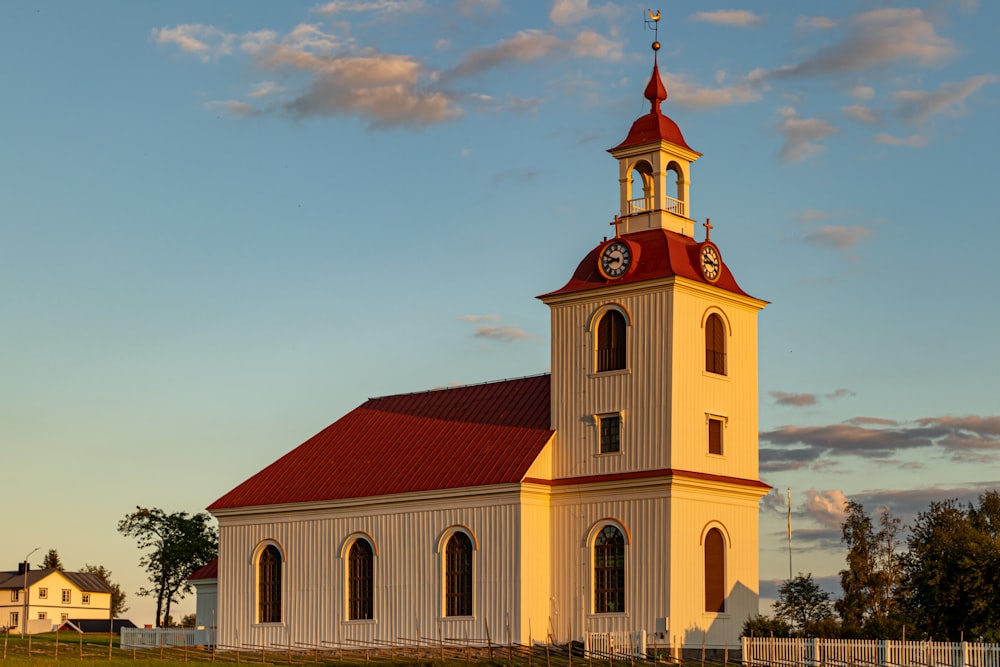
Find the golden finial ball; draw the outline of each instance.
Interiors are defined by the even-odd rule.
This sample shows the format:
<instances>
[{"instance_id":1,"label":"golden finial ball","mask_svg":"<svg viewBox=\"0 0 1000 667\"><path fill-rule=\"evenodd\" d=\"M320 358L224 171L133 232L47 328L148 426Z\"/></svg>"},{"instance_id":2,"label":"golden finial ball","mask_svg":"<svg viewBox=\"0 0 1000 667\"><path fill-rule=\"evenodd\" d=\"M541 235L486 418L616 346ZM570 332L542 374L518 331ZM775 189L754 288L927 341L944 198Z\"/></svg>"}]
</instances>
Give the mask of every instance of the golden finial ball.
<instances>
[{"instance_id":1,"label":"golden finial ball","mask_svg":"<svg viewBox=\"0 0 1000 667\"><path fill-rule=\"evenodd\" d=\"M656 41L652 42L652 48L655 52L659 50L661 45L659 41Z\"/></svg>"}]
</instances>

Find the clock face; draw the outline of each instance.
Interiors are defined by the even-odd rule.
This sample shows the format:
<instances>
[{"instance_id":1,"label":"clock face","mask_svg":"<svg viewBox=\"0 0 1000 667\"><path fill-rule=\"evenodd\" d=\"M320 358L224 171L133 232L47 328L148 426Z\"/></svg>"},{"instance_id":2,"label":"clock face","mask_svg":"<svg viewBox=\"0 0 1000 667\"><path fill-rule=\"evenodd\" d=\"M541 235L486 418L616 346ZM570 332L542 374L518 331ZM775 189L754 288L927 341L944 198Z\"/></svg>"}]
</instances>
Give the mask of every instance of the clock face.
<instances>
[{"instance_id":1,"label":"clock face","mask_svg":"<svg viewBox=\"0 0 1000 667\"><path fill-rule=\"evenodd\" d=\"M719 277L721 270L721 260L717 249L712 245L707 244L702 247L700 264L703 275L706 279L713 282Z\"/></svg>"},{"instance_id":2,"label":"clock face","mask_svg":"<svg viewBox=\"0 0 1000 667\"><path fill-rule=\"evenodd\" d=\"M628 245L624 241L616 240L608 244L601 253L599 260L599 268L602 274L608 278L616 278L620 277L628 270L631 260L631 252Z\"/></svg>"}]
</instances>

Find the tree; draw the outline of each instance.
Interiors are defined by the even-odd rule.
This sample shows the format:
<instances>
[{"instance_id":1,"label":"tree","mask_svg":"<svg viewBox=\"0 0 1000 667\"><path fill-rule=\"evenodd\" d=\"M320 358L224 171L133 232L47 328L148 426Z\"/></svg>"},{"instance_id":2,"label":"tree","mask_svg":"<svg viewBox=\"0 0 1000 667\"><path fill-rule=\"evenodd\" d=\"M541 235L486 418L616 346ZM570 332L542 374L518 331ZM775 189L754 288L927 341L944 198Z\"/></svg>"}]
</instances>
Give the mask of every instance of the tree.
<instances>
[{"instance_id":1,"label":"tree","mask_svg":"<svg viewBox=\"0 0 1000 667\"><path fill-rule=\"evenodd\" d=\"M779 596L773 605L776 618L790 623L800 635L814 635L813 629L834 617L829 593L823 590L813 581L811 573L804 575L800 572L797 576L781 584L778 590Z\"/></svg>"},{"instance_id":2,"label":"tree","mask_svg":"<svg viewBox=\"0 0 1000 667\"><path fill-rule=\"evenodd\" d=\"M192 589L187 579L193 572L216 556L218 549L218 534L208 514L200 513L190 516L185 512L165 513L162 509L137 507L136 511L126 516L118 525L118 531L127 536L136 538L140 549L147 550L138 563L147 570L152 589L140 589L139 595L157 597L156 622L160 628L169 615L171 605Z\"/></svg>"},{"instance_id":3,"label":"tree","mask_svg":"<svg viewBox=\"0 0 1000 667\"><path fill-rule=\"evenodd\" d=\"M85 564L81 571L85 573L93 574L98 576L112 589L111 598L111 614L113 618L118 618L130 608L125 604L126 595L118 584L112 582L111 577L112 573L103 566L98 566Z\"/></svg>"},{"instance_id":4,"label":"tree","mask_svg":"<svg viewBox=\"0 0 1000 667\"><path fill-rule=\"evenodd\" d=\"M747 618L742 628L741 636L746 637L792 637L792 632L791 626L785 621L781 619L755 614Z\"/></svg>"},{"instance_id":5,"label":"tree","mask_svg":"<svg viewBox=\"0 0 1000 667\"><path fill-rule=\"evenodd\" d=\"M887 508L880 509L877 531L871 518L860 503L848 500L846 517L842 529L842 540L848 547L847 568L839 573L844 597L835 604L846 633L875 637L885 637L894 633L895 626L899 624L895 614L894 603L898 591L900 575L900 559L896 552L899 542L900 520L892 516Z\"/></svg>"},{"instance_id":6,"label":"tree","mask_svg":"<svg viewBox=\"0 0 1000 667\"><path fill-rule=\"evenodd\" d=\"M183 616L181 620L180 627L187 628L195 628L197 623L196 614L188 614Z\"/></svg>"},{"instance_id":7,"label":"tree","mask_svg":"<svg viewBox=\"0 0 1000 667\"><path fill-rule=\"evenodd\" d=\"M962 636L990 641L1000 640L1000 563L1000 496L993 490L980 497L978 507L971 504L963 507L955 500L932 503L927 511L919 514L907 539L908 550L903 559L905 602L918 628L924 635L945 640L957 640Z\"/></svg>"},{"instance_id":8,"label":"tree","mask_svg":"<svg viewBox=\"0 0 1000 667\"><path fill-rule=\"evenodd\" d=\"M55 569L61 571L64 569L56 549L50 548L48 551L39 567L43 569Z\"/></svg>"}]
</instances>

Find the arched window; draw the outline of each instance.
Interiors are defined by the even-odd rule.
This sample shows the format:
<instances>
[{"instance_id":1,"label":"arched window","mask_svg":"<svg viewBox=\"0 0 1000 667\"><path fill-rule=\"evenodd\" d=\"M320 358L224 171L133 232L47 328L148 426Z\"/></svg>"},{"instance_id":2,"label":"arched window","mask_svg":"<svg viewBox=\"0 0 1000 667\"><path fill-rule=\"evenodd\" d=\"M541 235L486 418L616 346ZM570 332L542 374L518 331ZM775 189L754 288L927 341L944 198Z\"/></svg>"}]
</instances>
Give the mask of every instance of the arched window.
<instances>
[{"instance_id":1,"label":"arched window","mask_svg":"<svg viewBox=\"0 0 1000 667\"><path fill-rule=\"evenodd\" d=\"M654 209L654 178L651 165L644 160L634 165L631 173L630 192L627 211L629 215Z\"/></svg>"},{"instance_id":2,"label":"arched window","mask_svg":"<svg viewBox=\"0 0 1000 667\"><path fill-rule=\"evenodd\" d=\"M279 550L274 544L270 544L261 552L258 563L258 623L281 623L282 558Z\"/></svg>"},{"instance_id":3,"label":"arched window","mask_svg":"<svg viewBox=\"0 0 1000 667\"><path fill-rule=\"evenodd\" d=\"M446 616L471 616L473 605L473 545L471 539L463 532L456 532L447 542L445 557L445 574Z\"/></svg>"},{"instance_id":4,"label":"arched window","mask_svg":"<svg viewBox=\"0 0 1000 667\"><path fill-rule=\"evenodd\" d=\"M717 313L711 313L705 322L705 329L706 371L726 376L726 330L722 319Z\"/></svg>"},{"instance_id":5,"label":"arched window","mask_svg":"<svg viewBox=\"0 0 1000 667\"><path fill-rule=\"evenodd\" d=\"M610 525L603 528L597 535L594 545L594 613L620 613L624 611L625 595L625 540L623 534L617 527Z\"/></svg>"},{"instance_id":6,"label":"arched window","mask_svg":"<svg viewBox=\"0 0 1000 667\"><path fill-rule=\"evenodd\" d=\"M365 539L357 539L351 547L348 562L348 619L353 620L364 620L373 619L373 592L374 588L373 565L373 550L371 544Z\"/></svg>"},{"instance_id":7,"label":"arched window","mask_svg":"<svg viewBox=\"0 0 1000 667\"><path fill-rule=\"evenodd\" d=\"M712 528L707 533L704 542L705 599L705 612L725 612L726 579L725 574L725 542L721 532L716 528Z\"/></svg>"},{"instance_id":8,"label":"arched window","mask_svg":"<svg viewBox=\"0 0 1000 667\"><path fill-rule=\"evenodd\" d=\"M597 371L600 372L626 369L626 324L625 317L618 310L609 310L600 319L597 329Z\"/></svg>"}]
</instances>

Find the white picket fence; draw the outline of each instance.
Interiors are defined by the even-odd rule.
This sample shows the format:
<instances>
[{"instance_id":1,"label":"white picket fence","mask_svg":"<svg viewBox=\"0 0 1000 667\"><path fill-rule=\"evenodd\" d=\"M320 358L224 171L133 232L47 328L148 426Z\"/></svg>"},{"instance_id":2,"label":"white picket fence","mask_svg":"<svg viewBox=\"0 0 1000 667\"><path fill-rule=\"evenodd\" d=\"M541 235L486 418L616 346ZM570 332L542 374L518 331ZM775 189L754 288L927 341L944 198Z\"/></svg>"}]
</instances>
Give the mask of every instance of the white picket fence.
<instances>
[{"instance_id":1,"label":"white picket fence","mask_svg":"<svg viewBox=\"0 0 1000 667\"><path fill-rule=\"evenodd\" d=\"M193 648L199 646L215 646L215 628L200 627L198 628L122 628L120 635L120 648L125 649L146 649L164 647L184 647Z\"/></svg>"},{"instance_id":2,"label":"white picket fence","mask_svg":"<svg viewBox=\"0 0 1000 667\"><path fill-rule=\"evenodd\" d=\"M594 632L586 634L586 642L585 649L588 654L606 656L628 656L645 657L646 649L646 634L644 630L637 632Z\"/></svg>"},{"instance_id":3,"label":"white picket fence","mask_svg":"<svg viewBox=\"0 0 1000 667\"><path fill-rule=\"evenodd\" d=\"M846 666L869 667L1000 667L1000 645L974 642L899 641L885 640L853 640L743 637L743 663L748 667L788 667L795 666L842 667Z\"/></svg>"}]
</instances>

